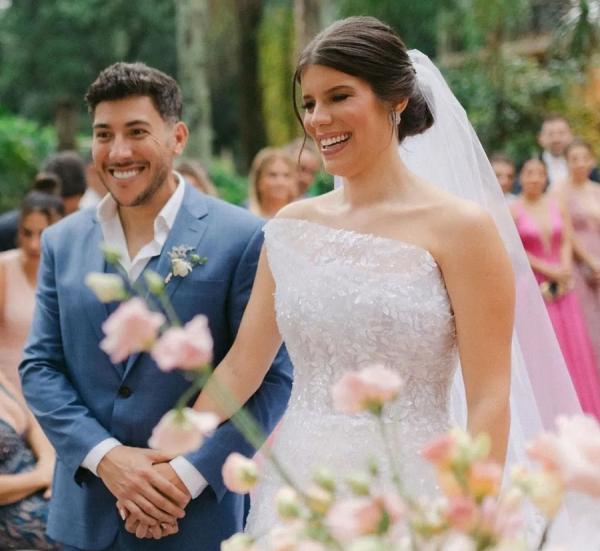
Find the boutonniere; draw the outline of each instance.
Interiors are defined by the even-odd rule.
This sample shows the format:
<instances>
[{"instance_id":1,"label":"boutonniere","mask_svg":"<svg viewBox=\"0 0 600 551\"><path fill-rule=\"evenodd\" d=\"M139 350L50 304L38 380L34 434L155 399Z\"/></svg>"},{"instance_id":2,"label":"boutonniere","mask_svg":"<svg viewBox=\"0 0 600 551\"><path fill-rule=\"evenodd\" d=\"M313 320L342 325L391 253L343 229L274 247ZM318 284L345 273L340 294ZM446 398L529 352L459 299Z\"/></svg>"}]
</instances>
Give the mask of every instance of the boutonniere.
<instances>
[{"instance_id":1,"label":"boutonniere","mask_svg":"<svg viewBox=\"0 0 600 551\"><path fill-rule=\"evenodd\" d=\"M170 258L171 270L166 277L164 283L166 284L174 277L186 277L192 270L196 266L205 264L208 259L198 255L193 247L183 246L174 246L168 254Z\"/></svg>"}]
</instances>

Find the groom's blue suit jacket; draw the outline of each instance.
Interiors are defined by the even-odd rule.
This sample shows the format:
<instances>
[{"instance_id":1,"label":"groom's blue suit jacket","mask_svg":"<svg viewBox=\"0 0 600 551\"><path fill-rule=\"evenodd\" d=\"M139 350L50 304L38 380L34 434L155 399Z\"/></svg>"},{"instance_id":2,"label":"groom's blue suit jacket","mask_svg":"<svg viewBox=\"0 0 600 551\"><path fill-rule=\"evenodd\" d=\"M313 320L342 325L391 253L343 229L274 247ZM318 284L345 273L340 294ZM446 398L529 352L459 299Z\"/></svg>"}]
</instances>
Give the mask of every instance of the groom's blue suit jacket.
<instances>
[{"instance_id":1,"label":"groom's blue suit jacket","mask_svg":"<svg viewBox=\"0 0 600 551\"><path fill-rule=\"evenodd\" d=\"M102 325L109 314L109 307L99 302L83 282L87 273L108 271L100 249L102 232L93 210L75 213L44 232L35 316L20 371L24 392L29 404L58 453L48 527L50 536L71 546L86 549L104 549L118 540L121 549L217 551L220 541L242 527L243 498L227 491L222 480L221 467L228 454L235 450L250 457L254 451L229 421L224 423L200 449L186 456L208 481L209 487L188 506L178 534L159 541L139 540L124 532L113 497L99 478L80 466L87 453L102 440L112 436L129 446L146 447L152 430L164 413L172 407L189 383L180 372L162 373L148 354L138 354L115 366L97 344L103 338ZM148 266L164 276L171 270L168 253L174 246L188 245L207 258L206 264L195 267L186 278L175 277L167 284L167 291L179 317L184 323L200 312L207 315L214 340L214 363L218 363L229 349L234 339L249 296L263 239L261 221L246 211L201 194L187 185L183 203L160 256L153 259ZM282 348L262 385L247 405L266 431L271 431L285 409L291 386L291 366L286 351Z\"/></svg>"}]
</instances>

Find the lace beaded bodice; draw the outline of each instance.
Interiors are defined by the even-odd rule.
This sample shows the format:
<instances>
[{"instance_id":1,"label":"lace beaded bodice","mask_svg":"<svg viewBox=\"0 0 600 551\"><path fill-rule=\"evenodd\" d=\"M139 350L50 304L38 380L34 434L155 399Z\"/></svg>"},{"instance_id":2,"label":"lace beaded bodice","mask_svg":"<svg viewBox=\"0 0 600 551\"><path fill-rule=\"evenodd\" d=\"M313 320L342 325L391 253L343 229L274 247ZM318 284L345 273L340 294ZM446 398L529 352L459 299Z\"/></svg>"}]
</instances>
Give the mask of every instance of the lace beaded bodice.
<instances>
[{"instance_id":1,"label":"lace beaded bodice","mask_svg":"<svg viewBox=\"0 0 600 551\"><path fill-rule=\"evenodd\" d=\"M394 436L397 458L410 487L418 493L433 488L431 472L418 456L418 449L435 435L446 430L450 423L450 391L455 370L458 364L453 313L440 270L431 254L418 246L396 240L334 228L299 219L273 219L264 228L268 261L276 284L275 301L278 325L294 366L294 383L288 408L275 438L274 451L300 484L307 485L315 468L326 466L341 477L354 471L366 468L368 460L374 456L381 459L383 446L377 425L369 414L350 416L334 412L329 389L345 372L378 363L397 371L404 381L401 395L385 412L384 421ZM274 521L272 498L279 482L276 475L268 470L254 500L247 529L254 534L263 534Z\"/></svg>"}]
</instances>

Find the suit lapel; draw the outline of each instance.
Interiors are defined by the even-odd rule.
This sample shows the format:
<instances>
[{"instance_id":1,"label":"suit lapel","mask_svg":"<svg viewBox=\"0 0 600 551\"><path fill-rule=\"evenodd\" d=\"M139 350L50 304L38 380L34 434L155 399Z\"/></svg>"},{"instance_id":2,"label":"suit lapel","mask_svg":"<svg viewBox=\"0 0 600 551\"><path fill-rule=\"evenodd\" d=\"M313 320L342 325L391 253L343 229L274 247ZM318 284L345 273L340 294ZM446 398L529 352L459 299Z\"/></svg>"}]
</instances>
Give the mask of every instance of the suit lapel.
<instances>
[{"instance_id":1,"label":"suit lapel","mask_svg":"<svg viewBox=\"0 0 600 551\"><path fill-rule=\"evenodd\" d=\"M164 280L171 271L171 260L168 253L175 247L184 246L191 247L202 256L199 245L208 225L203 219L208 212L205 197L190 186L186 185L184 198L172 228L163 247L159 258L154 269ZM183 279L182 277L171 277L166 286L167 297L172 300L173 295ZM127 359L124 378L139 358L140 354L134 354Z\"/></svg>"},{"instance_id":2,"label":"suit lapel","mask_svg":"<svg viewBox=\"0 0 600 551\"><path fill-rule=\"evenodd\" d=\"M85 283L85 279L88 274L94 272L100 272L102 273L106 271L106 264L100 248L102 241L102 231L95 217L87 233L81 242L84 243L85 251L82 255L82 264L81 299L83 303L90 305L85 310L99 339L102 340L104 337L101 326L108 316L109 312L108 305L99 301L93 292Z\"/></svg>"}]
</instances>

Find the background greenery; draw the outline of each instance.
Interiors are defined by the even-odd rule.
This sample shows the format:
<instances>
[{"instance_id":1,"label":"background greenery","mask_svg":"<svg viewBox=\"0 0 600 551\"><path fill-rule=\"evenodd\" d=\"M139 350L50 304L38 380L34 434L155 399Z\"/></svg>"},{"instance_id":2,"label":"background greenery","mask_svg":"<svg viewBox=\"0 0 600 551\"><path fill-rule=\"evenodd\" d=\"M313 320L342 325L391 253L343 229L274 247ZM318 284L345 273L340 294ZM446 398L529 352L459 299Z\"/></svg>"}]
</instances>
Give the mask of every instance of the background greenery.
<instances>
[{"instance_id":1,"label":"background greenery","mask_svg":"<svg viewBox=\"0 0 600 551\"><path fill-rule=\"evenodd\" d=\"M282 145L302 134L291 107L291 80L297 51L319 30L337 18L355 14L372 14L386 21L398 31L410 48L416 47L436 59L470 117L487 151L506 151L519 162L537 150L536 135L543 115L553 110L567 114L577 132L599 147L600 111L598 61L600 0L355 0L152 0L0 0L0 212L16 205L27 188L41 159L52 150L70 148L85 149L89 134L89 120L83 100L84 91L100 70L116 60L140 60L177 76L185 92L188 120L197 136L186 155L203 160L225 199L239 203L245 198L247 168L254 153L266 145ZM329 188L332 179L321 176L318 190ZM529 40L535 47L524 47Z\"/></svg>"}]
</instances>

